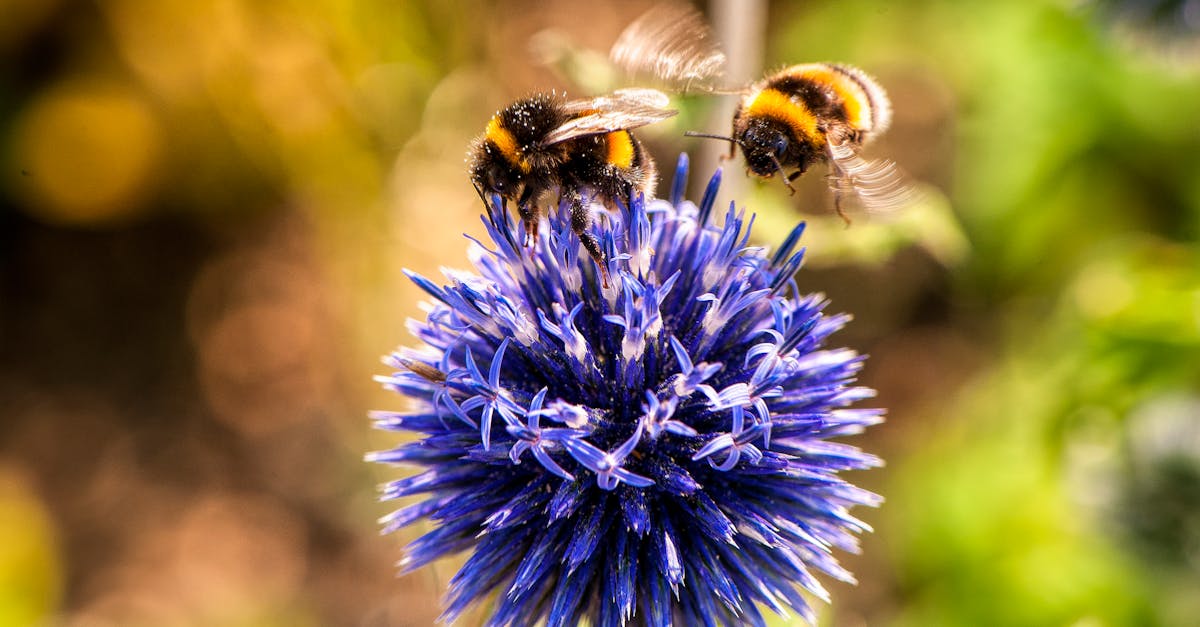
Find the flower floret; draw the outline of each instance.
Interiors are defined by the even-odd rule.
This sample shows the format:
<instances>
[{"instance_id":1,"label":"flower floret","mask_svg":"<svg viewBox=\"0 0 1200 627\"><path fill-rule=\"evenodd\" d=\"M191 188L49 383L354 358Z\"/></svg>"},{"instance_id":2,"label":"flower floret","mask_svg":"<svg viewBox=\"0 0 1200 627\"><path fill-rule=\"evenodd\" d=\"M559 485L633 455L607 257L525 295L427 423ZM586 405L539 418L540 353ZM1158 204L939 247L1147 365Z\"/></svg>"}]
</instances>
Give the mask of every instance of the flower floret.
<instances>
[{"instance_id":1,"label":"flower floret","mask_svg":"<svg viewBox=\"0 0 1200 627\"><path fill-rule=\"evenodd\" d=\"M380 521L387 533L427 520L431 529L408 545L401 565L405 572L458 552L470 553L450 584L443 620L452 621L475 603L494 598L488 625L648 624L765 625L762 608L816 620L801 590L827 601L828 594L813 572L852 581L833 553L857 550L857 535L870 527L849 513L855 505L878 506L880 497L845 482L840 472L880 466L881 460L835 438L853 435L882 420L882 409L851 407L874 393L853 384L864 358L852 350L826 346L832 334L849 322L849 316L825 314L825 296L799 294L793 276L803 261L799 224L774 254L750 242L753 221L731 204L720 226L712 223L720 172L712 177L698 205L682 199L688 161L683 157L668 201L634 197L588 227L604 252L610 283L582 247L565 211L550 214L531 242L497 197L490 199L483 222L488 238L468 246L474 272L444 270L445 285L405 272L432 299L408 326L423 348L399 350L384 361L395 371L376 380L412 401L409 411L371 413L376 427L417 436L367 459L417 470L384 486L382 499L414 499Z\"/></svg>"}]
</instances>

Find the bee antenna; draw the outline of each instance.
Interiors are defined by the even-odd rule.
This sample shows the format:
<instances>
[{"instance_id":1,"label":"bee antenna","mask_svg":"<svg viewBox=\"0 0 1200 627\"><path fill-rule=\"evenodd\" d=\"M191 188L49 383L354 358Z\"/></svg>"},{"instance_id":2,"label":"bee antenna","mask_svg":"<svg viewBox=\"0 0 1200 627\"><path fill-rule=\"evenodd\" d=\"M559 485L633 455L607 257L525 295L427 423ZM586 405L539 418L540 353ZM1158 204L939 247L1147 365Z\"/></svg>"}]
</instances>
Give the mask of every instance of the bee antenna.
<instances>
[{"instance_id":1,"label":"bee antenna","mask_svg":"<svg viewBox=\"0 0 1200 627\"><path fill-rule=\"evenodd\" d=\"M742 143L733 137L714 134L710 134L691 131L685 131L684 135L690 137L695 137L715 139L726 141L742 146Z\"/></svg>"},{"instance_id":2,"label":"bee antenna","mask_svg":"<svg viewBox=\"0 0 1200 627\"><path fill-rule=\"evenodd\" d=\"M472 185L475 190L486 208L488 208L489 204L483 191L481 187L477 184L473 182Z\"/></svg>"},{"instance_id":3,"label":"bee antenna","mask_svg":"<svg viewBox=\"0 0 1200 627\"><path fill-rule=\"evenodd\" d=\"M789 178L786 174L782 165L778 158L775 154L771 153L770 156L776 167L785 186L789 191L791 195L795 195L796 189L791 184Z\"/></svg>"}]
</instances>

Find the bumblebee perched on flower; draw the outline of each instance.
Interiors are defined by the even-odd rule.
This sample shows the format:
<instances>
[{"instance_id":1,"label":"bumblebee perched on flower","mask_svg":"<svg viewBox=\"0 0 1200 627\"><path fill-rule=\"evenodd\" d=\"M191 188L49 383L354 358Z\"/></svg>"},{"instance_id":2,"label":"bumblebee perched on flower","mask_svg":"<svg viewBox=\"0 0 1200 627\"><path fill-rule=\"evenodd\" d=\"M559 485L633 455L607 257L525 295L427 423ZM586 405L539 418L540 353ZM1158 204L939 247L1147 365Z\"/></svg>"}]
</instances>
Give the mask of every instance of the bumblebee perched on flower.
<instances>
[{"instance_id":1,"label":"bumblebee perched on flower","mask_svg":"<svg viewBox=\"0 0 1200 627\"><path fill-rule=\"evenodd\" d=\"M499 194L506 209L508 201L513 201L524 224L526 246L535 244L542 204L551 192L558 191L559 201L568 203L572 229L599 268L604 287L609 286L607 265L597 239L586 230L592 220L584 197L587 192L611 209L617 201L628 204L636 193L652 195L658 178L653 160L630 130L674 116L678 112L667 108L668 96L653 89L624 89L594 99L568 100L554 93L540 93L508 105L492 117L483 134L474 141L469 155L471 180L481 195Z\"/></svg>"},{"instance_id":2,"label":"bumblebee perched on flower","mask_svg":"<svg viewBox=\"0 0 1200 627\"><path fill-rule=\"evenodd\" d=\"M913 191L892 161L867 159L860 156L860 149L885 131L891 123L891 105L883 88L872 78L855 67L829 63L809 63L786 67L735 93L741 93L729 136L692 132L686 135L730 141L730 158L740 146L749 174L767 179L779 174L792 194L791 182L816 163L827 162L831 169L829 180L838 214L848 220L841 206L842 197L851 194L869 211L891 210L912 202ZM691 5L667 5L652 10L627 27L609 54L612 60L629 71L647 73L688 89L698 86L705 91L723 91L703 84L721 73L725 60L712 43L708 26Z\"/></svg>"}]
</instances>

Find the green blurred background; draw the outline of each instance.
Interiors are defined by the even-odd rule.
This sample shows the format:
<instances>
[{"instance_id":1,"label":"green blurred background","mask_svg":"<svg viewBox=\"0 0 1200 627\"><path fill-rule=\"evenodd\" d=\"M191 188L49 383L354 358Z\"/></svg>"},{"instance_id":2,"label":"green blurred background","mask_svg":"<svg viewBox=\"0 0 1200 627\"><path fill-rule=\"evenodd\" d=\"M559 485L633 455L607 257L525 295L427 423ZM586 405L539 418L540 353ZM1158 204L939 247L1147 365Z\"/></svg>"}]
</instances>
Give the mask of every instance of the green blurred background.
<instances>
[{"instance_id":1,"label":"green blurred background","mask_svg":"<svg viewBox=\"0 0 1200 627\"><path fill-rule=\"evenodd\" d=\"M367 409L403 407L371 382L381 354L410 341L403 320L422 314L401 267L436 276L439 265L465 267L463 231L479 235L478 202L463 172L466 147L496 108L536 89L559 88L580 95L611 86L598 57L650 2L289 0L3 0L0 23L0 625L429 625L453 563L395 577L402 538L377 536L374 485L397 475L361 462L362 453L394 442L368 429ZM830 585L836 602L821 613L828 625L1200 625L1200 2L1041 0L987 3L827 1L770 3L760 51L766 68L815 59L852 63L877 76L895 101L895 127L867 154L894 158L918 181L924 201L894 216L857 216L848 230L831 213L817 173L793 199L778 185L742 183L738 199L759 216L763 244L807 214L810 264L798 277L804 290L823 291L857 319L837 338L871 356L864 374L890 419L855 442L887 459L888 467L852 477L888 499L882 509L858 512L877 530L848 562L860 585ZM644 133L665 171L682 149L702 154L682 130L724 131L705 117L717 96L689 97L678 120ZM693 168L707 173L717 162L697 156Z\"/></svg>"}]
</instances>

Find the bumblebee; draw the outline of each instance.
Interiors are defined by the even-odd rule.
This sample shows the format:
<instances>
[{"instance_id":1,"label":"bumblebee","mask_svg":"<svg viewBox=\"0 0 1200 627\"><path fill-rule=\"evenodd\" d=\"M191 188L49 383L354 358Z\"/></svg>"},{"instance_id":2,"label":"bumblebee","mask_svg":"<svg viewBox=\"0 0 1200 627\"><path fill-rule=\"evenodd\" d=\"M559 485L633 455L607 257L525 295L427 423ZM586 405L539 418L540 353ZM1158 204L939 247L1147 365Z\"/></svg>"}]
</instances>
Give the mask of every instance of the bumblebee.
<instances>
[{"instance_id":1,"label":"bumblebee","mask_svg":"<svg viewBox=\"0 0 1200 627\"><path fill-rule=\"evenodd\" d=\"M594 261L598 264L604 287L609 287L607 265L598 241L587 229L592 220L585 197L598 200L611 209L617 202L630 203L636 193L653 195L658 178L653 160L630 130L674 116L678 112L666 108L668 96L652 89L624 89L602 97L572 101L553 93L540 93L513 103L496 113L472 145L469 156L471 181L481 195L498 194L505 208L513 201L524 226L524 246L535 245L542 204L557 190L559 204L567 203L572 229Z\"/></svg>"},{"instance_id":2,"label":"bumblebee","mask_svg":"<svg viewBox=\"0 0 1200 627\"><path fill-rule=\"evenodd\" d=\"M686 135L730 141L730 159L740 146L749 175L770 179L778 173L791 193L796 193L790 183L816 163L829 163L829 180L838 214L849 222L842 208L842 197L853 194L868 211L890 210L911 202L912 190L894 164L885 160L869 160L860 156L860 149L885 131L891 123L891 105L883 88L872 78L855 67L829 63L807 63L784 68L743 89L732 91L741 95L729 136L692 132ZM652 10L627 27L610 52L610 59L630 72L645 72L685 88L721 92L705 83L720 74L725 60L711 42L709 27L690 5L666 5Z\"/></svg>"},{"instance_id":3,"label":"bumblebee","mask_svg":"<svg viewBox=\"0 0 1200 627\"><path fill-rule=\"evenodd\" d=\"M860 148L887 130L891 121L891 107L885 92L873 78L854 67L827 63L813 63L792 66L770 75L750 87L743 96L733 116L730 158L736 146L741 147L749 174L769 179L778 173L793 193L790 183L816 163L827 162L831 168L830 178L838 214L846 218L841 206L842 195L854 192L868 209L885 209L904 202L907 189L894 165L886 161L868 161L859 156Z\"/></svg>"}]
</instances>

